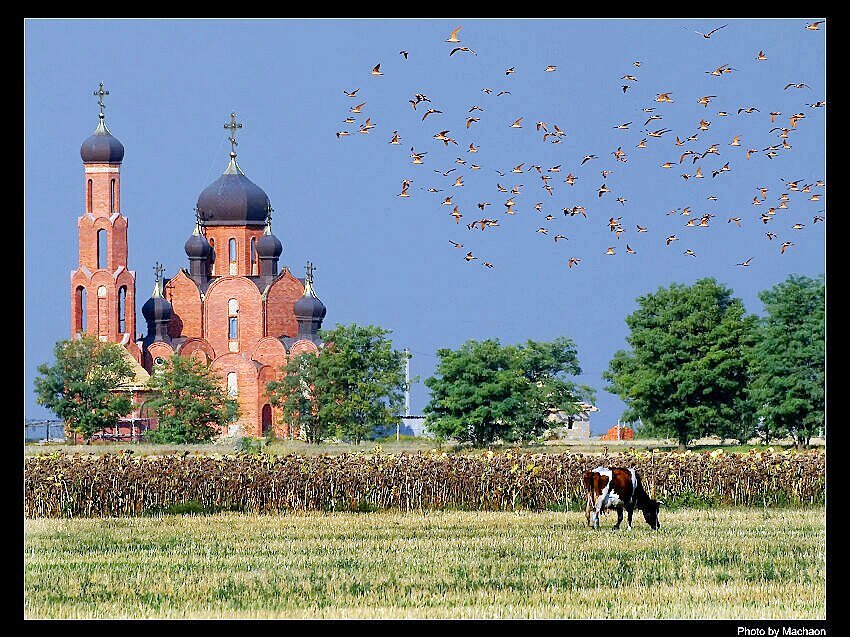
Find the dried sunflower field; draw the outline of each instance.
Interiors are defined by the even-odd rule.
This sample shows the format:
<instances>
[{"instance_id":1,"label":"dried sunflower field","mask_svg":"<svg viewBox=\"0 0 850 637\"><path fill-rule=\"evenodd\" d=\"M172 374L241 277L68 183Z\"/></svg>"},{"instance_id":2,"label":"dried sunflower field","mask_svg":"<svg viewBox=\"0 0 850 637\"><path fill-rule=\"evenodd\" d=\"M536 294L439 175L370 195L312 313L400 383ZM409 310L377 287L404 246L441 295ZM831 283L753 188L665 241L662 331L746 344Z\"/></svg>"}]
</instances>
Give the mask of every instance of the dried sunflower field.
<instances>
[{"instance_id":1,"label":"dried sunflower field","mask_svg":"<svg viewBox=\"0 0 850 637\"><path fill-rule=\"evenodd\" d=\"M141 457L125 454L86 455L58 453L25 457L24 500L26 517L100 517L157 514L190 504L205 512L230 511L253 513L401 510L575 510L583 506L581 473L598 465L635 467L643 477L645 487L654 497L676 502L716 505L816 505L824 502L825 452L755 451L745 454L635 451L602 457L582 454L533 454L510 451L473 456L432 453L401 454L365 453L317 456L285 455L156 455Z\"/></svg>"}]
</instances>

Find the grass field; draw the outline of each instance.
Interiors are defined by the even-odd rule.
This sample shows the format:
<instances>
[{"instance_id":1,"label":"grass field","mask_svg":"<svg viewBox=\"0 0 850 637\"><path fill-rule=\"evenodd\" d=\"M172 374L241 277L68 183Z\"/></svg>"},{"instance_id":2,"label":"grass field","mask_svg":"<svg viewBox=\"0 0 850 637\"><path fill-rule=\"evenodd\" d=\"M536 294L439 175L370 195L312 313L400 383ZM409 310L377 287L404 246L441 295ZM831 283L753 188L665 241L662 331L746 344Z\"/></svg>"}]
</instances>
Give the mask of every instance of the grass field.
<instances>
[{"instance_id":1,"label":"grass field","mask_svg":"<svg viewBox=\"0 0 850 637\"><path fill-rule=\"evenodd\" d=\"M497 618L526 617L594 618L823 618L825 614L825 509L729 509L662 512L662 531L653 534L637 513L633 532L611 532L614 515L605 516L599 532L586 528L582 513L527 513L432 512L425 514L390 513L260 516L234 514L94 519L30 519L25 521L25 612L27 617L254 617Z\"/></svg>"}]
</instances>

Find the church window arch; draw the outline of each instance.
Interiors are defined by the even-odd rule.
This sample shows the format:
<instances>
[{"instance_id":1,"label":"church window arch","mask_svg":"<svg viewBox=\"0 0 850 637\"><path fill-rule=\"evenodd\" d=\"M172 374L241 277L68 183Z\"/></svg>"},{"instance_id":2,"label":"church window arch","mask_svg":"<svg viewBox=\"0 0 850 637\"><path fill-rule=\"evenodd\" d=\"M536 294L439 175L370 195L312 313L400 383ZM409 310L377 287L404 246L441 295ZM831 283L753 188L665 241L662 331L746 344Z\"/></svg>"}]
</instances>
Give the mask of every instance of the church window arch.
<instances>
[{"instance_id":1,"label":"church window arch","mask_svg":"<svg viewBox=\"0 0 850 637\"><path fill-rule=\"evenodd\" d=\"M119 288L118 299L118 333L123 334L126 330L126 298L127 290L126 286L122 286Z\"/></svg>"},{"instance_id":2,"label":"church window arch","mask_svg":"<svg viewBox=\"0 0 850 637\"><path fill-rule=\"evenodd\" d=\"M251 274L252 275L257 275L258 273L257 255L256 248L256 238L252 236L250 243Z\"/></svg>"},{"instance_id":3,"label":"church window arch","mask_svg":"<svg viewBox=\"0 0 850 637\"><path fill-rule=\"evenodd\" d=\"M99 269L108 267L107 260L107 233L106 229L101 229L97 231L97 268Z\"/></svg>"},{"instance_id":4,"label":"church window arch","mask_svg":"<svg viewBox=\"0 0 850 637\"><path fill-rule=\"evenodd\" d=\"M237 274L237 242L235 238L230 238L229 241L229 274L233 275Z\"/></svg>"},{"instance_id":5,"label":"church window arch","mask_svg":"<svg viewBox=\"0 0 850 637\"><path fill-rule=\"evenodd\" d=\"M115 203L116 185L116 181L114 178L110 180L110 214L115 213Z\"/></svg>"},{"instance_id":6,"label":"church window arch","mask_svg":"<svg viewBox=\"0 0 850 637\"><path fill-rule=\"evenodd\" d=\"M86 210L89 214L92 212L93 190L93 183L92 179L87 179L86 204Z\"/></svg>"},{"instance_id":7,"label":"church window arch","mask_svg":"<svg viewBox=\"0 0 850 637\"><path fill-rule=\"evenodd\" d=\"M82 286L77 286L75 293L75 314L76 318L75 333L80 333L85 331L87 318L86 313L86 289Z\"/></svg>"},{"instance_id":8,"label":"church window arch","mask_svg":"<svg viewBox=\"0 0 850 637\"><path fill-rule=\"evenodd\" d=\"M238 351L239 347L238 343L239 337L238 304L238 300L232 297L228 302L228 333L229 351L234 352Z\"/></svg>"}]
</instances>

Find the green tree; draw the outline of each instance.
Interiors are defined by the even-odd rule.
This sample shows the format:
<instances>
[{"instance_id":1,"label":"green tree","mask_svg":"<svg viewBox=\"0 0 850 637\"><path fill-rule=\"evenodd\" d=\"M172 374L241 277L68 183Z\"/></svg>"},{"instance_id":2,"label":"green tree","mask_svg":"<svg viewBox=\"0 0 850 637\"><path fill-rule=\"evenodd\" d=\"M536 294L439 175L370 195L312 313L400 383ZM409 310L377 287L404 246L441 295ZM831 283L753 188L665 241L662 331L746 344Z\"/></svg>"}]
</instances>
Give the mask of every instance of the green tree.
<instances>
[{"instance_id":1,"label":"green tree","mask_svg":"<svg viewBox=\"0 0 850 637\"><path fill-rule=\"evenodd\" d=\"M620 397L628 406L622 417L628 421L641 420L649 431L675 436L681 449L691 440L703 436L740 437L751 427L752 411L747 404L747 348L753 344L755 317L746 315L741 300L732 296L732 291L708 277L689 286L674 284L637 299L638 309L625 318L631 334L626 339L632 350L616 352L603 376L610 384L606 389Z\"/></svg>"},{"instance_id":2,"label":"green tree","mask_svg":"<svg viewBox=\"0 0 850 637\"><path fill-rule=\"evenodd\" d=\"M560 410L570 414L579 413L579 401L594 398L590 387L576 385L568 380L567 375L581 373L574 344L569 338L559 338L549 343L529 341L524 345L504 346L495 338L483 341L469 340L456 350L438 349L439 362L433 376L425 380L425 384L431 391L431 398L424 410L428 417L428 429L440 437L450 438L480 446L490 443L497 438L510 442L531 439L550 427L547 418L551 412Z\"/></svg>"},{"instance_id":3,"label":"green tree","mask_svg":"<svg viewBox=\"0 0 850 637\"><path fill-rule=\"evenodd\" d=\"M122 346L114 343L102 342L95 336L85 334L79 339L58 341L54 348L55 363L51 366L42 363L37 369L38 374L34 382L38 403L46 407L63 419L69 432L81 435L88 445L93 434L115 424L116 420L132 411L133 405L129 392L116 391L127 384L134 376L133 369Z\"/></svg>"},{"instance_id":4,"label":"green tree","mask_svg":"<svg viewBox=\"0 0 850 637\"><path fill-rule=\"evenodd\" d=\"M146 438L152 442L166 444L190 444L210 441L217 433L216 425L223 426L239 417L237 401L228 396L218 376L204 362L175 354L155 368L148 385L155 396L146 404L158 420L157 428L148 432Z\"/></svg>"},{"instance_id":5,"label":"green tree","mask_svg":"<svg viewBox=\"0 0 850 637\"><path fill-rule=\"evenodd\" d=\"M290 359L283 369L283 380L269 382L267 389L271 400L281 408L282 418L291 424L296 422L305 429L305 435L310 442L317 443L332 433L356 444L370 435L376 427L396 424L403 401L405 385L404 365L406 353L394 349L388 335L392 332L379 327L353 325L337 325L333 330L323 330L319 333L326 345L318 355L306 354Z\"/></svg>"},{"instance_id":6,"label":"green tree","mask_svg":"<svg viewBox=\"0 0 850 637\"><path fill-rule=\"evenodd\" d=\"M815 279L791 274L786 280L759 294L767 313L760 321L757 341L750 351L750 397L761 423L758 432L767 443L773 438L791 435L797 445L808 445L812 436L817 434L824 424L825 350L825 288L823 275Z\"/></svg>"},{"instance_id":7,"label":"green tree","mask_svg":"<svg viewBox=\"0 0 850 637\"><path fill-rule=\"evenodd\" d=\"M318 418L319 406L322 402L317 393L316 383L317 357L314 353L304 353L298 356L290 358L283 369L284 373L281 380L268 382L267 392L271 404L279 408L282 421L289 424L290 428L299 427L308 443L318 444L329 435L324 422Z\"/></svg>"}]
</instances>

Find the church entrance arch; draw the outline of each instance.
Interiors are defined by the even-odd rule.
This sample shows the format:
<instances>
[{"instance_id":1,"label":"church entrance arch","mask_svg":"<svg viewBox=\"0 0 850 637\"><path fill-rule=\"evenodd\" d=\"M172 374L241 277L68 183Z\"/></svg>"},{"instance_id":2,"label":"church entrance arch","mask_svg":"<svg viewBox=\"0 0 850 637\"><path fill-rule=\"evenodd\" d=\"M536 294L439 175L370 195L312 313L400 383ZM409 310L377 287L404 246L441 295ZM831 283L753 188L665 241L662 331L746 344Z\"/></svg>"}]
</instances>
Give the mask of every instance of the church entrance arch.
<instances>
[{"instance_id":1,"label":"church entrance arch","mask_svg":"<svg viewBox=\"0 0 850 637\"><path fill-rule=\"evenodd\" d=\"M262 435L267 435L271 433L272 427L272 412L270 404L267 403L263 405L261 414L262 430Z\"/></svg>"}]
</instances>

